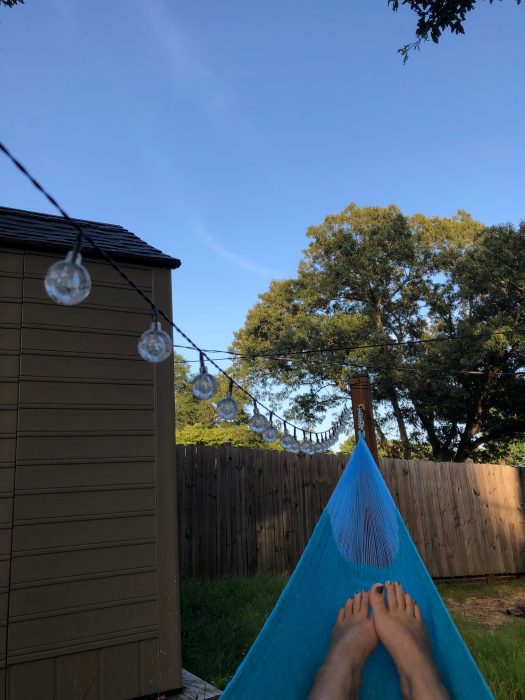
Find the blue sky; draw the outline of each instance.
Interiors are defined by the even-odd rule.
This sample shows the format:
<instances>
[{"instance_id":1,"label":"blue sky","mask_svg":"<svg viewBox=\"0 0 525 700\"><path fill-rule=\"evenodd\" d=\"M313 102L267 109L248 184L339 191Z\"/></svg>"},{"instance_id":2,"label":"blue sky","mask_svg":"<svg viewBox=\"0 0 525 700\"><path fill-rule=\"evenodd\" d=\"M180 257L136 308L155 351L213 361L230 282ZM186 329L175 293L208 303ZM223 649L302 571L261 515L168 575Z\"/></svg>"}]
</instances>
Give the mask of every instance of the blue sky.
<instances>
[{"instance_id":1,"label":"blue sky","mask_svg":"<svg viewBox=\"0 0 525 700\"><path fill-rule=\"evenodd\" d=\"M489 225L523 218L525 133L525 8L509 0L491 5L484 1L467 19L465 37L445 36L438 46L427 44L404 65L395 50L413 38L416 17L406 9L394 15L383 0L270 0L264 3L206 0L26 0L26 5L0 11L0 138L49 188L72 216L122 224L164 251L182 259L183 266L173 274L175 320L201 347L226 348L259 294L267 289L271 279L292 276L306 244L305 229L354 201L360 206L396 203L406 214L451 215L461 207ZM49 212L51 208L4 159L0 159L0 204Z\"/></svg>"}]
</instances>

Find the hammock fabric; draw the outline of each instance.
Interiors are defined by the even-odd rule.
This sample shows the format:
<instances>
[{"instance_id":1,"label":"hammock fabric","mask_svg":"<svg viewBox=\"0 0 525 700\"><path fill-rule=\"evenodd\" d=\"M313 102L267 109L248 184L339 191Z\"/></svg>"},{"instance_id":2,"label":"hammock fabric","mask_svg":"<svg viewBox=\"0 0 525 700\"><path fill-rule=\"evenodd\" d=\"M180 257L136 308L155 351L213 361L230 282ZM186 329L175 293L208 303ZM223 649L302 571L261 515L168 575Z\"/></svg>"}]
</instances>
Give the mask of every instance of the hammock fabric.
<instances>
[{"instance_id":1,"label":"hammock fabric","mask_svg":"<svg viewBox=\"0 0 525 700\"><path fill-rule=\"evenodd\" d=\"M435 661L452 700L485 700L493 697L456 628L420 557L363 437L362 436L335 489L289 582L257 638L222 696L223 700L305 700L310 692L316 673L324 658L338 611L348 598L377 582L396 580L417 600L427 627ZM380 643L365 664L360 698L397 700L401 698L397 671L384 647Z\"/></svg>"}]
</instances>

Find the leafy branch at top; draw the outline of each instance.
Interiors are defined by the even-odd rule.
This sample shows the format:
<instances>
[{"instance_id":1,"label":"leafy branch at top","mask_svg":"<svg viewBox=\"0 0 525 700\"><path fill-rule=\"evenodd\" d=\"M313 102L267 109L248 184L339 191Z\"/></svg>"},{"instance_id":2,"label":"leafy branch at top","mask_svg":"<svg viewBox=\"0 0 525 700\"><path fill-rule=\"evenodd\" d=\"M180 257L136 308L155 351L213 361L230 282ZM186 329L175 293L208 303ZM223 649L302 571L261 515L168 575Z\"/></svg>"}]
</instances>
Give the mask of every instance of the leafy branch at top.
<instances>
[{"instance_id":1,"label":"leafy branch at top","mask_svg":"<svg viewBox=\"0 0 525 700\"><path fill-rule=\"evenodd\" d=\"M392 6L393 11L397 11L400 5L408 5L416 14L418 18L416 30L416 40L407 44L397 51L403 56L403 60L405 64L412 50L419 49L421 42L430 39L437 44L444 31L448 28L454 34L464 34L463 24L466 18L467 13L473 10L477 0L388 0L388 5ZM521 4L521 0L516 0L517 5ZM488 1L493 5L493 0Z\"/></svg>"}]
</instances>

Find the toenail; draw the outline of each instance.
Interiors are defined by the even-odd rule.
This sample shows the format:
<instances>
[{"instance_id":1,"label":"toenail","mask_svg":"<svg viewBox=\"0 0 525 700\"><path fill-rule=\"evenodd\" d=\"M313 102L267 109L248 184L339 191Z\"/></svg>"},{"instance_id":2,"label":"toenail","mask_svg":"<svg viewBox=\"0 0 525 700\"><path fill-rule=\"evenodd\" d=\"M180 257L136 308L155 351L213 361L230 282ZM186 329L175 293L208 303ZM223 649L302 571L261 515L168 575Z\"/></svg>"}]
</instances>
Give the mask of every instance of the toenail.
<instances>
[{"instance_id":1,"label":"toenail","mask_svg":"<svg viewBox=\"0 0 525 700\"><path fill-rule=\"evenodd\" d=\"M378 586L377 589L376 589L379 594L382 594L384 590L384 586L382 585L380 586Z\"/></svg>"}]
</instances>

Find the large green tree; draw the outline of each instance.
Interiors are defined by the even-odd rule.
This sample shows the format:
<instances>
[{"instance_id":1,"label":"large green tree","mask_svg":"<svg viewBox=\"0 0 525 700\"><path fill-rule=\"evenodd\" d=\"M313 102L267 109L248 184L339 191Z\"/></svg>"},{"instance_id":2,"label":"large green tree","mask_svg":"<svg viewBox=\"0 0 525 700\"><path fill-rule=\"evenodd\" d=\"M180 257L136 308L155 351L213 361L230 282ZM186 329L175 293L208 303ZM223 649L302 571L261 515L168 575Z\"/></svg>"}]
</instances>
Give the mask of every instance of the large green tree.
<instances>
[{"instance_id":1,"label":"large green tree","mask_svg":"<svg viewBox=\"0 0 525 700\"><path fill-rule=\"evenodd\" d=\"M523 328L525 229L508 226L486 229L463 210L451 218L404 217L396 206L360 208L353 204L339 214L328 216L320 226L309 227L309 242L295 278L274 282L248 313L244 327L237 332L232 349L247 356L238 358L235 369L250 385L291 403L289 414L311 423L349 396L349 377L367 370L371 374L380 442L386 445L389 417L393 418L405 458L411 456L411 441L429 443L434 459L463 459L491 441L513 441L525 427L524 377L514 374L524 365Z\"/></svg>"}]
</instances>

